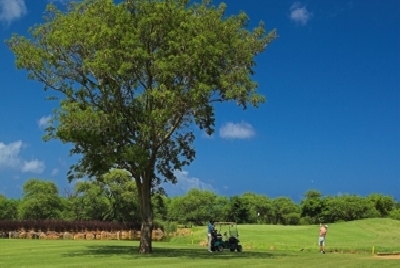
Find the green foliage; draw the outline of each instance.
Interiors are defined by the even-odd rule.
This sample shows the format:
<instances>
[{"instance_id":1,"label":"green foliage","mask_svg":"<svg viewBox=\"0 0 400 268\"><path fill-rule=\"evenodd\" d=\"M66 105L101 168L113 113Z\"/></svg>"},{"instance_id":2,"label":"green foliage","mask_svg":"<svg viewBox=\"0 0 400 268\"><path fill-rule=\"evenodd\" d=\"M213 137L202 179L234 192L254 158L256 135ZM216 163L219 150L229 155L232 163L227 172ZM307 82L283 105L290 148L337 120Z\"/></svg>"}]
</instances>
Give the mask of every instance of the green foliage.
<instances>
[{"instance_id":1,"label":"green foliage","mask_svg":"<svg viewBox=\"0 0 400 268\"><path fill-rule=\"evenodd\" d=\"M75 191L77 195L72 202L74 206L75 211L77 212L76 219L83 220L97 220L102 221L107 219L107 214L110 208L110 204L106 196L104 195L103 190L100 185L92 182L88 182L77 182L75 186Z\"/></svg>"},{"instance_id":2,"label":"green foliage","mask_svg":"<svg viewBox=\"0 0 400 268\"><path fill-rule=\"evenodd\" d=\"M325 222L334 222L339 220L350 221L366 218L379 217L379 212L375 208L374 204L370 201L366 200L360 196L352 195L345 195L340 197L328 197L324 198L324 210L321 214L325 220Z\"/></svg>"},{"instance_id":3,"label":"green foliage","mask_svg":"<svg viewBox=\"0 0 400 268\"><path fill-rule=\"evenodd\" d=\"M288 225L292 222L296 222L297 225L300 221L300 207L296 204L288 197L278 197L274 199L273 198L272 205L274 216L273 223L276 224Z\"/></svg>"},{"instance_id":4,"label":"green foliage","mask_svg":"<svg viewBox=\"0 0 400 268\"><path fill-rule=\"evenodd\" d=\"M155 193L152 197L152 205L154 213L154 219L159 221L163 221L167 220L168 216L168 206L170 199L165 196L158 193Z\"/></svg>"},{"instance_id":5,"label":"green foliage","mask_svg":"<svg viewBox=\"0 0 400 268\"><path fill-rule=\"evenodd\" d=\"M245 192L241 197L243 204L248 212L248 217L245 222L254 223L264 223L271 222L274 214L271 199L266 196L260 195L254 194L256 193Z\"/></svg>"},{"instance_id":6,"label":"green foliage","mask_svg":"<svg viewBox=\"0 0 400 268\"><path fill-rule=\"evenodd\" d=\"M178 226L177 222L171 222L167 221L169 222L163 222L165 223L161 226L163 226L165 232L166 231L168 233L176 232L178 227Z\"/></svg>"},{"instance_id":7,"label":"green foliage","mask_svg":"<svg viewBox=\"0 0 400 268\"><path fill-rule=\"evenodd\" d=\"M14 199L7 199L5 196L1 195L0 196L0 220L17 220L18 218L18 210L19 202L21 201Z\"/></svg>"},{"instance_id":8,"label":"green foliage","mask_svg":"<svg viewBox=\"0 0 400 268\"><path fill-rule=\"evenodd\" d=\"M204 191L197 189L192 189L184 196L176 197L172 198L168 208L168 215L169 219L173 221L177 221L180 223L185 223L191 221L198 225L202 225L212 219L218 220L220 218L212 218L216 216L216 211L218 211L218 207L213 206L217 203L217 196L215 193L208 191Z\"/></svg>"},{"instance_id":9,"label":"green foliage","mask_svg":"<svg viewBox=\"0 0 400 268\"><path fill-rule=\"evenodd\" d=\"M326 222L344 222L367 218L384 217L376 208L376 203L371 200L394 200L389 196L375 194L365 197L353 195L335 196L322 196L319 191L313 190L306 192L305 197L300 204L296 204L289 197L280 197L272 199L264 195L259 195L248 191L239 196L219 196L214 192L192 189L184 195L170 198L159 193L153 193L151 198L154 214L154 222L166 228L171 223L191 226L196 225L205 225L211 218L215 221L234 221L245 224L304 225L312 225L319 221ZM140 217L140 212L137 188L129 173L121 169L113 169L96 180L90 181L82 181L75 184L74 192L65 191L66 197L58 196L58 189L54 183L35 179L27 181L24 190L24 195L21 200L9 199L0 195L0 220L35 219L42 217L50 219L59 218L67 221L86 220L84 221L137 222ZM396 202L387 202L386 211L391 211L387 217L398 219L399 210L396 206ZM300 216L308 208L316 208L313 204L317 204L323 211L315 216Z\"/></svg>"},{"instance_id":10,"label":"green foliage","mask_svg":"<svg viewBox=\"0 0 400 268\"><path fill-rule=\"evenodd\" d=\"M400 220L400 209L395 209L391 211L390 214L390 218L394 219L395 220Z\"/></svg>"},{"instance_id":11,"label":"green foliage","mask_svg":"<svg viewBox=\"0 0 400 268\"><path fill-rule=\"evenodd\" d=\"M303 216L305 217L301 217L300 220L299 224L302 225L311 225L315 224L316 219L309 216Z\"/></svg>"},{"instance_id":12,"label":"green foliage","mask_svg":"<svg viewBox=\"0 0 400 268\"><path fill-rule=\"evenodd\" d=\"M139 210L139 206L137 188L135 183L130 175L127 171L120 169L114 169L102 176L97 182L102 190L108 201L109 205L109 210L107 214L107 219L116 221L121 222L128 222L140 217ZM161 202L158 206L162 207Z\"/></svg>"},{"instance_id":13,"label":"green foliage","mask_svg":"<svg viewBox=\"0 0 400 268\"><path fill-rule=\"evenodd\" d=\"M283 216L284 220L284 224L287 225L299 225L300 223L300 214L297 212L291 212Z\"/></svg>"},{"instance_id":14,"label":"green foliage","mask_svg":"<svg viewBox=\"0 0 400 268\"><path fill-rule=\"evenodd\" d=\"M72 220L95 220L106 221L131 222L140 218L138 197L136 185L132 180L131 176L126 171L119 169L113 169L94 181L83 181L76 183L73 195L63 200L66 207L66 216Z\"/></svg>"},{"instance_id":15,"label":"green foliage","mask_svg":"<svg viewBox=\"0 0 400 268\"><path fill-rule=\"evenodd\" d=\"M368 196L367 199L368 201L372 202L376 210L379 212L381 218L382 217L386 217L389 215L395 204L394 198L390 196L383 196L385 195L375 193Z\"/></svg>"},{"instance_id":16,"label":"green foliage","mask_svg":"<svg viewBox=\"0 0 400 268\"><path fill-rule=\"evenodd\" d=\"M243 199L239 196L234 196L230 198L229 203L228 221L232 221L236 222L241 223L247 222L248 219L250 214L249 208L244 205Z\"/></svg>"},{"instance_id":17,"label":"green foliage","mask_svg":"<svg viewBox=\"0 0 400 268\"><path fill-rule=\"evenodd\" d=\"M125 0L118 4L111 0L85 0L69 3L66 12L59 11L52 3L47 8L46 22L30 28L30 39L15 34L6 42L15 55L17 68L27 70L29 78L41 82L45 88L61 93L60 108L54 111L53 124L48 129L44 140L57 139L74 145L71 154L79 154L82 158L71 167L68 180L85 177L98 178L115 166L128 170L137 184L141 215L145 225L150 227L153 216L151 208L151 191L164 191L158 187L163 179L175 183L174 170L180 170L195 159L193 123L210 134L214 131L215 115L213 106L215 102L235 101L240 107L257 106L266 99L257 93L257 85L252 79L255 56L263 51L276 37L276 31L265 32L263 22L251 31L246 29L249 17L243 12L236 16L225 17L226 5L212 6L210 1L189 5L189 1Z\"/></svg>"},{"instance_id":18,"label":"green foliage","mask_svg":"<svg viewBox=\"0 0 400 268\"><path fill-rule=\"evenodd\" d=\"M24 219L38 220L55 219L60 219L63 208L58 192L58 188L54 182L40 180L33 178L35 179L30 179L24 183L23 188L23 193L21 202L19 204L18 210L19 218Z\"/></svg>"},{"instance_id":19,"label":"green foliage","mask_svg":"<svg viewBox=\"0 0 400 268\"><path fill-rule=\"evenodd\" d=\"M315 223L319 222L319 217L321 213L323 208L323 204L322 195L319 191L315 190L311 190L306 192L303 199L300 204L301 208L301 216L303 217L307 217L307 221L311 223Z\"/></svg>"},{"instance_id":20,"label":"green foliage","mask_svg":"<svg viewBox=\"0 0 400 268\"><path fill-rule=\"evenodd\" d=\"M153 169L170 181L176 181L172 171L190 163L194 158L194 151L191 145L194 139L193 133L185 128L194 122L212 134L214 122L213 102L233 100L245 108L249 103L255 106L264 101L264 97L256 93L257 85L250 79L253 72L254 56L265 50L266 46L276 38L276 30L266 34L262 23L251 32L246 29L248 18L245 13L225 18L224 12L226 7L223 3L217 9L206 2L189 6L187 1L173 1L127 0L117 5L111 0L88 0L70 4L65 14L50 3L47 9L46 22L30 29L30 39L14 34L7 43L16 56L17 68L27 70L30 78L40 81L48 89L56 90L62 94L61 107L54 113L54 125L48 129L47 138L56 138L76 145L70 153L83 155L81 161L73 166L70 178L86 175L99 177L115 164L130 171L139 183L140 179L149 180L154 188L158 184Z\"/></svg>"}]
</instances>

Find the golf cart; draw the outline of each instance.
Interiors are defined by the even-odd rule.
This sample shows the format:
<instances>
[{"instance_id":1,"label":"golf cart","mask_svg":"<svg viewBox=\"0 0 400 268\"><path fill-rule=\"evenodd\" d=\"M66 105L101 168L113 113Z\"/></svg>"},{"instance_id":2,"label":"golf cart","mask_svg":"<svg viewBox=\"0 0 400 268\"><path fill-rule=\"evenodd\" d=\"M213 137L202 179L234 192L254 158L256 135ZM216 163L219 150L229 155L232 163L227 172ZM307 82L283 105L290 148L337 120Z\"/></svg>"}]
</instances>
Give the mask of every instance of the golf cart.
<instances>
[{"instance_id":1,"label":"golf cart","mask_svg":"<svg viewBox=\"0 0 400 268\"><path fill-rule=\"evenodd\" d=\"M212 241L211 243L212 247L212 251L218 250L219 251L223 251L224 249L228 249L231 251L235 251L242 252L242 246L239 241L238 236L237 224L234 222L214 222L214 229L212 233ZM224 231L223 236L220 232Z\"/></svg>"}]
</instances>

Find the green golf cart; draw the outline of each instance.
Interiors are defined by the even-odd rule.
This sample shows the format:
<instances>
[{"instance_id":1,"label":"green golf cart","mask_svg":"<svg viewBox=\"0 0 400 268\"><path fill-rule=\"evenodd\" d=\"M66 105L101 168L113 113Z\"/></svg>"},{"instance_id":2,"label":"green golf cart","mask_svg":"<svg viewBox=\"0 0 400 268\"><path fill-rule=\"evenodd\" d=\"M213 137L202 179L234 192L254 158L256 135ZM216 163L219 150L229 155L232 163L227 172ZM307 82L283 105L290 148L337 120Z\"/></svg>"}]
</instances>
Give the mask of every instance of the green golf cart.
<instances>
[{"instance_id":1,"label":"green golf cart","mask_svg":"<svg viewBox=\"0 0 400 268\"><path fill-rule=\"evenodd\" d=\"M225 249L229 249L231 251L235 251L242 252L242 245L240 245L240 241L238 238L239 236L236 222L214 222L214 231L212 235L212 250L215 251L215 250L222 251ZM224 232L223 234L222 236L222 232Z\"/></svg>"}]
</instances>

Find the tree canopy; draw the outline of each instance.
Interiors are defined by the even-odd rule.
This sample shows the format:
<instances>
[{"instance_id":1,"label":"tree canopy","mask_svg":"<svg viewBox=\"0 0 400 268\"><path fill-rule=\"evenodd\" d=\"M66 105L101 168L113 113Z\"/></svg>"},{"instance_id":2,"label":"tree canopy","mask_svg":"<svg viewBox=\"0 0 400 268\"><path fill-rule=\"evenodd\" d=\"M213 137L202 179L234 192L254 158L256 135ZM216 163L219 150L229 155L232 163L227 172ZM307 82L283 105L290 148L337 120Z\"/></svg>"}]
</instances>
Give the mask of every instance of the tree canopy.
<instances>
[{"instance_id":1,"label":"tree canopy","mask_svg":"<svg viewBox=\"0 0 400 268\"><path fill-rule=\"evenodd\" d=\"M31 28L29 38L14 34L7 43L16 56L16 67L29 71L29 77L43 83L45 89L57 92L51 99L60 99L60 106L54 113L51 127L47 129L46 140L57 139L74 145L71 154L78 154L82 158L71 169L68 180L85 177L98 178L115 166L129 171L137 187L142 219L140 253L151 253L151 235L153 216L151 201L151 192L162 191L159 185L162 180L176 182L173 170L179 170L193 161L195 157L193 124L204 130L209 134L213 133L215 119L214 102L234 101L243 108L252 105L257 107L265 98L257 93L257 85L252 79L255 63L254 57L265 49L276 37L276 30L266 32L262 23L251 31L247 29L249 18L243 11L236 16L225 17L226 4L216 7L206 0L199 4L191 4L189 0L125 0L118 4L111 0L85 0L69 3L65 11L57 9L52 3L48 6L45 22Z\"/></svg>"},{"instance_id":2,"label":"tree canopy","mask_svg":"<svg viewBox=\"0 0 400 268\"><path fill-rule=\"evenodd\" d=\"M22 200L25 201L20 203L19 213L21 218L36 220L41 219L56 219L60 217L60 214L63 208L61 200L58 194L58 189L55 183L50 181L45 181L37 179L30 179L24 183L23 188L23 195Z\"/></svg>"}]
</instances>

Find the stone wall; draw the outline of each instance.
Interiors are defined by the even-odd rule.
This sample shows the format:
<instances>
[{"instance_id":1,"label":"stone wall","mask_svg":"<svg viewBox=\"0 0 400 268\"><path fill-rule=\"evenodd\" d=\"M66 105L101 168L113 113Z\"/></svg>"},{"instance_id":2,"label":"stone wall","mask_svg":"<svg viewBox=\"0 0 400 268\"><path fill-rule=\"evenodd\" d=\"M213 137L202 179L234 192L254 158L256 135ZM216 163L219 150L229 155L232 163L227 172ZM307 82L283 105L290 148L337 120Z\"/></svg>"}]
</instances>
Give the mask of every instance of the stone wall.
<instances>
[{"instance_id":1,"label":"stone wall","mask_svg":"<svg viewBox=\"0 0 400 268\"><path fill-rule=\"evenodd\" d=\"M29 231L23 231L25 230L20 231L8 232L8 239L33 239L56 240L140 240L140 231L131 230L127 231L117 231L113 232L99 231L73 232L61 232L48 231L44 232L40 231L39 232ZM159 227L157 230L153 230L152 235L153 241L162 240L165 234Z\"/></svg>"}]
</instances>

